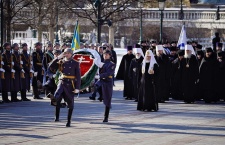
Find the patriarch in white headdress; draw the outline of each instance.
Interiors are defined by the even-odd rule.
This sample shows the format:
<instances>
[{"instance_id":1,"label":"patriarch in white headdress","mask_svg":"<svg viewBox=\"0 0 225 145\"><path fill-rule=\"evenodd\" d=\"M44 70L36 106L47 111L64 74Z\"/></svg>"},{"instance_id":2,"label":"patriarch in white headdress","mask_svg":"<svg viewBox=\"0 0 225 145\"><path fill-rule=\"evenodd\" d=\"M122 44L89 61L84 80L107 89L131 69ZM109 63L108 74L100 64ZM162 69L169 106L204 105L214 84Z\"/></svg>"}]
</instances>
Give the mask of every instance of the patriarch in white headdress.
<instances>
[{"instance_id":1,"label":"patriarch in white headdress","mask_svg":"<svg viewBox=\"0 0 225 145\"><path fill-rule=\"evenodd\" d=\"M138 59L142 56L144 59L144 55L143 52L141 48L133 48L133 53L134 53L136 58Z\"/></svg>"},{"instance_id":2,"label":"patriarch in white headdress","mask_svg":"<svg viewBox=\"0 0 225 145\"><path fill-rule=\"evenodd\" d=\"M148 73L150 74L154 74L154 65L158 63L156 61L154 55L151 50L147 50L142 64L142 72L144 75L145 71L146 63L151 63L149 64Z\"/></svg>"},{"instance_id":3,"label":"patriarch in white headdress","mask_svg":"<svg viewBox=\"0 0 225 145\"><path fill-rule=\"evenodd\" d=\"M190 55L195 55L196 56L194 49L192 46L193 45L185 45L185 53L184 57L186 58L190 58L192 56Z\"/></svg>"},{"instance_id":4,"label":"patriarch in white headdress","mask_svg":"<svg viewBox=\"0 0 225 145\"><path fill-rule=\"evenodd\" d=\"M164 49L163 45L156 45L156 55L159 56L163 54L166 54Z\"/></svg>"}]
</instances>

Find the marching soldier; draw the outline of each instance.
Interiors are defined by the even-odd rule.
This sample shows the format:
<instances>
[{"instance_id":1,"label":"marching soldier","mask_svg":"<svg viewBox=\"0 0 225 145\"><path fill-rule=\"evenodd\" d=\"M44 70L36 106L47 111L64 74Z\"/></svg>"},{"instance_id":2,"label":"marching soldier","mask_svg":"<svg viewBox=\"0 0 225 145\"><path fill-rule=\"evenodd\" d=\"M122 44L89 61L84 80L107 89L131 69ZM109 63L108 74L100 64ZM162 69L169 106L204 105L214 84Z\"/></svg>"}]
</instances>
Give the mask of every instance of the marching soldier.
<instances>
[{"instance_id":1,"label":"marching soldier","mask_svg":"<svg viewBox=\"0 0 225 145\"><path fill-rule=\"evenodd\" d=\"M3 47L5 50L2 55L2 60L4 64L3 63L3 68L5 71L4 75L4 79L2 79L2 84L5 84L3 85L2 86L2 96L3 100L5 103L9 103L11 102L8 98L8 92L11 92L13 86L12 83L12 77L14 76L15 70L13 68L13 64L11 51L11 47L10 43L6 42L3 46ZM11 101L12 99L12 94L11 96Z\"/></svg>"},{"instance_id":2,"label":"marching soldier","mask_svg":"<svg viewBox=\"0 0 225 145\"><path fill-rule=\"evenodd\" d=\"M28 44L24 43L22 45L22 53L19 55L21 55L21 59L23 66L23 70L25 71L24 76L25 78L22 79L22 86L21 95L22 101L29 101L31 100L26 97L26 92L30 90L30 79L33 77L32 62L30 54L27 53L27 45Z\"/></svg>"},{"instance_id":3,"label":"marching soldier","mask_svg":"<svg viewBox=\"0 0 225 145\"><path fill-rule=\"evenodd\" d=\"M52 101L52 104L56 106L55 119L56 122L59 121L60 105L62 98L67 102L68 111L67 122L66 127L70 127L72 114L73 113L74 103L74 97L75 93L79 93L80 86L81 82L81 77L79 64L80 63L72 59L73 51L70 49L68 48L64 50L64 52L51 62L49 66L49 69L53 72L57 70L59 70L61 74L60 78L59 76L59 81L54 96L51 95L50 97ZM61 58L65 57L64 58L64 59Z\"/></svg>"},{"instance_id":4,"label":"marching soldier","mask_svg":"<svg viewBox=\"0 0 225 145\"><path fill-rule=\"evenodd\" d=\"M21 79L24 78L24 73L25 73L22 67L22 63L23 63L21 60L19 52L19 45L16 43L15 42L12 46L13 51L12 55L14 64L13 67L14 71L15 69L14 78L12 80L13 88L12 86L11 94L12 102L17 102L22 100L17 99L17 94L20 90L21 92Z\"/></svg>"},{"instance_id":5,"label":"marching soldier","mask_svg":"<svg viewBox=\"0 0 225 145\"><path fill-rule=\"evenodd\" d=\"M100 80L95 83L102 88L102 98L105 105L105 113L103 122L108 122L109 112L111 107L111 103L113 88L113 77L115 69L115 64L112 62L110 60L112 54L110 50L105 50L103 54L104 54L104 64L101 69L100 71L99 78Z\"/></svg>"},{"instance_id":6,"label":"marching soldier","mask_svg":"<svg viewBox=\"0 0 225 145\"><path fill-rule=\"evenodd\" d=\"M42 59L43 61L42 45L42 43L39 42L35 43L35 50L32 54L33 65L34 75L32 82L32 86L33 90L34 99L44 99L39 96L39 94L38 87L42 86L43 78Z\"/></svg>"},{"instance_id":7,"label":"marching soldier","mask_svg":"<svg viewBox=\"0 0 225 145\"><path fill-rule=\"evenodd\" d=\"M44 85L48 79L47 70L49 64L54 58L54 56L52 52L53 50L52 44L50 43L48 43L47 50L48 51L44 53L42 64L43 64L44 75L43 78L43 87ZM48 90L44 90L46 91L46 97L49 92L48 91ZM57 48L56 50L58 50Z\"/></svg>"}]
</instances>

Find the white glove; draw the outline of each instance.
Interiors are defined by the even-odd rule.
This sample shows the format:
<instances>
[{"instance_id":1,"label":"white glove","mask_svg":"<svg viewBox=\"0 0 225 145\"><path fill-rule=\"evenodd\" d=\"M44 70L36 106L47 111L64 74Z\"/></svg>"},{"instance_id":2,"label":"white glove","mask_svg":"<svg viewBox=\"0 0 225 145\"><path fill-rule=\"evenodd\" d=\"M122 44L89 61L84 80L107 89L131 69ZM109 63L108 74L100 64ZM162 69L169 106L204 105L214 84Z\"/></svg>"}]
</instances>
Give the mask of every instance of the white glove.
<instances>
[{"instance_id":1,"label":"white glove","mask_svg":"<svg viewBox=\"0 0 225 145\"><path fill-rule=\"evenodd\" d=\"M75 89L75 93L79 93L79 90L77 89Z\"/></svg>"},{"instance_id":2,"label":"white glove","mask_svg":"<svg viewBox=\"0 0 225 145\"><path fill-rule=\"evenodd\" d=\"M51 77L55 78L56 76L56 74L55 74Z\"/></svg>"},{"instance_id":3,"label":"white glove","mask_svg":"<svg viewBox=\"0 0 225 145\"><path fill-rule=\"evenodd\" d=\"M10 63L13 65L14 65L14 62Z\"/></svg>"},{"instance_id":4,"label":"white glove","mask_svg":"<svg viewBox=\"0 0 225 145\"><path fill-rule=\"evenodd\" d=\"M36 77L38 73L39 72L34 72L34 76Z\"/></svg>"},{"instance_id":5,"label":"white glove","mask_svg":"<svg viewBox=\"0 0 225 145\"><path fill-rule=\"evenodd\" d=\"M29 63L33 65L33 61L29 61L31 62Z\"/></svg>"},{"instance_id":6,"label":"white glove","mask_svg":"<svg viewBox=\"0 0 225 145\"><path fill-rule=\"evenodd\" d=\"M22 69L21 71L24 73L26 72Z\"/></svg>"},{"instance_id":7,"label":"white glove","mask_svg":"<svg viewBox=\"0 0 225 145\"><path fill-rule=\"evenodd\" d=\"M4 65L4 63L5 62L1 61L1 64Z\"/></svg>"},{"instance_id":8,"label":"white glove","mask_svg":"<svg viewBox=\"0 0 225 145\"><path fill-rule=\"evenodd\" d=\"M23 64L23 61L20 61L20 64Z\"/></svg>"},{"instance_id":9,"label":"white glove","mask_svg":"<svg viewBox=\"0 0 225 145\"><path fill-rule=\"evenodd\" d=\"M99 65L100 68L102 68L104 64L105 63L100 62Z\"/></svg>"},{"instance_id":10,"label":"white glove","mask_svg":"<svg viewBox=\"0 0 225 145\"><path fill-rule=\"evenodd\" d=\"M154 74L154 70L152 69L150 69L149 74Z\"/></svg>"},{"instance_id":11,"label":"white glove","mask_svg":"<svg viewBox=\"0 0 225 145\"><path fill-rule=\"evenodd\" d=\"M35 72L31 69L30 72L33 73Z\"/></svg>"},{"instance_id":12,"label":"white glove","mask_svg":"<svg viewBox=\"0 0 225 145\"><path fill-rule=\"evenodd\" d=\"M0 69L1 72L5 72L5 70L1 68Z\"/></svg>"},{"instance_id":13,"label":"white glove","mask_svg":"<svg viewBox=\"0 0 225 145\"><path fill-rule=\"evenodd\" d=\"M60 59L64 57L64 53L62 53L56 58Z\"/></svg>"},{"instance_id":14,"label":"white glove","mask_svg":"<svg viewBox=\"0 0 225 145\"><path fill-rule=\"evenodd\" d=\"M15 70L13 69L10 71L13 73L15 73Z\"/></svg>"},{"instance_id":15,"label":"white glove","mask_svg":"<svg viewBox=\"0 0 225 145\"><path fill-rule=\"evenodd\" d=\"M97 75L96 74L95 79L100 79L100 77L101 76Z\"/></svg>"}]
</instances>

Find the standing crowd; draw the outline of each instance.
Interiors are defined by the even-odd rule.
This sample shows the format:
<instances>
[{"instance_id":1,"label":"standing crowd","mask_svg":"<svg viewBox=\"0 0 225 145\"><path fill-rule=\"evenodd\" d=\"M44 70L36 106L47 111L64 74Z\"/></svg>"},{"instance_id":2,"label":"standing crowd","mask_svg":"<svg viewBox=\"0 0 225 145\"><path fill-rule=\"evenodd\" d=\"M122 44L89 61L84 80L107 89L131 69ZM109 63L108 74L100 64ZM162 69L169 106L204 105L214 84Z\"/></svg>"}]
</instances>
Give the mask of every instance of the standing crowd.
<instances>
[{"instance_id":1,"label":"standing crowd","mask_svg":"<svg viewBox=\"0 0 225 145\"><path fill-rule=\"evenodd\" d=\"M136 43L135 47L127 46L127 54L123 56L115 79L124 80L123 98L130 100L134 99L137 104L137 110L144 111L158 111L159 108L158 103L163 103L167 101L171 98L184 101L186 103L193 103L199 100L203 100L207 103L221 101L225 101L225 84L225 53L223 49L223 44L216 39L213 39L213 48L208 47L203 50L201 45L194 41L187 44L184 49L180 49L175 42L159 44L154 41L148 42L143 40L140 45ZM3 46L4 51L1 51L0 80L0 90L2 94L2 98L5 103L24 101L30 101L25 94L32 89L29 87L32 86L33 96L34 99L44 99L39 96L43 92L46 97L51 99L51 105L55 107L55 122L59 121L60 108L68 108L67 125L65 126L70 127L74 104L74 96L80 92L81 78L79 62L73 59L73 52L70 45L64 43L61 48L59 43L47 43L46 49L43 50L42 43L36 42L33 50L28 49L26 42L20 45L16 43L12 45L6 42ZM114 81L114 74L117 61L117 56L112 45L108 44L97 45L80 43L80 49L86 51L91 49L97 51L100 56L101 60L98 66L99 68L95 76L94 90L92 94L89 98L94 101L99 92L99 102L103 101L105 107L104 122L108 122L109 112L111 107L111 103ZM19 92L21 95L21 101L17 95ZM8 96L9 91L11 94L11 100ZM19 49L21 46L21 52Z\"/></svg>"},{"instance_id":2,"label":"standing crowd","mask_svg":"<svg viewBox=\"0 0 225 145\"><path fill-rule=\"evenodd\" d=\"M127 47L127 54L123 56L116 78L120 80L124 80L124 87L123 96L126 99L130 100L134 99L137 104L137 110L146 111L158 111L158 103L163 103L167 101L171 98L178 100L182 100L186 103L193 103L202 100L206 103L211 103L221 101L225 101L225 92L224 94L225 86L224 84L225 80L225 53L223 49L223 44L219 42L216 43L213 48L208 47L203 50L201 45L194 41L187 44L184 49L180 49L175 42L161 44L157 44L156 41L148 42L143 40L140 45L136 44L133 49L131 45Z\"/></svg>"}]
</instances>

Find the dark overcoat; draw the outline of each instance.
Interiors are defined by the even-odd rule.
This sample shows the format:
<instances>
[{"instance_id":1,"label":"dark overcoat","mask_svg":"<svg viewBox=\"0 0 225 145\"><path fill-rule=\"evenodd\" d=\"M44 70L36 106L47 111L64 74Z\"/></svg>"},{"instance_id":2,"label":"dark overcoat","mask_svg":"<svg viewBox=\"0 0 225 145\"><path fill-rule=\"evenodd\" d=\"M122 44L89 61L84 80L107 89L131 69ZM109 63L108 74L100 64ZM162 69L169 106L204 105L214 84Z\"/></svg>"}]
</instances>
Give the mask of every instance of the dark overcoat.
<instances>
[{"instance_id":1,"label":"dark overcoat","mask_svg":"<svg viewBox=\"0 0 225 145\"><path fill-rule=\"evenodd\" d=\"M58 70L61 72L61 76L60 76L56 91L55 92L54 96L59 104L61 101L63 97L66 102L67 102L68 106L68 108L73 109L74 107L74 99L75 93L72 91L75 91L75 89L80 89L81 79L80 69L79 62L76 61L71 58L71 59L67 61L63 60L58 60L56 57L49 65L49 69L53 72L56 72L54 71ZM74 78L64 78L63 75L72 77Z\"/></svg>"},{"instance_id":2,"label":"dark overcoat","mask_svg":"<svg viewBox=\"0 0 225 145\"><path fill-rule=\"evenodd\" d=\"M100 76L100 80L96 82L97 85L102 87L102 94L103 102L107 107L111 108L111 102L113 90L113 76L115 69L115 65L112 61L108 60L105 60L104 63L103 67L101 68L99 76Z\"/></svg>"}]
</instances>

